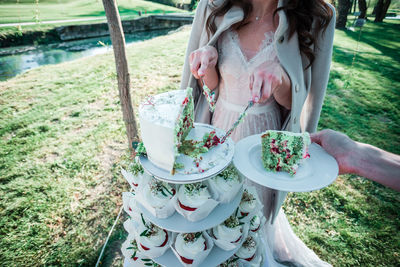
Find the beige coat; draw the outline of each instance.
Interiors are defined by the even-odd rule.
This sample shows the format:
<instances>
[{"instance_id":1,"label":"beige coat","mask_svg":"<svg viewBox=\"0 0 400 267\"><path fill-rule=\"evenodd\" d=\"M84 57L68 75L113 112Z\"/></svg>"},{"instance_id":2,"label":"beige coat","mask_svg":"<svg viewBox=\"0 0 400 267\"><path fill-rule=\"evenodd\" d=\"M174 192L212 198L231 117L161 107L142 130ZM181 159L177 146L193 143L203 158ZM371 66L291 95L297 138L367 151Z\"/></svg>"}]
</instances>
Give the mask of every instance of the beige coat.
<instances>
[{"instance_id":1,"label":"beige coat","mask_svg":"<svg viewBox=\"0 0 400 267\"><path fill-rule=\"evenodd\" d=\"M279 24L275 34L275 42L274 42L281 65L286 71L291 81L292 101L291 110L284 115L282 129L295 132L306 131L315 133L319 118L328 81L332 54L333 40L335 24L335 17L333 17L324 34L320 35L317 40L318 48L314 48L315 60L312 66L305 70L305 68L308 64L306 57L300 55L297 32L289 40L288 35L288 23L286 15L284 11L279 11ZM228 29L234 24L242 20L243 16L243 11L237 7L233 7L222 17L216 19L217 32L208 38L205 23L211 11L226 0L201 0L197 8L187 49L181 84L181 90L189 86L194 88L195 110L195 121L210 124L212 115L208 109L208 105L196 80L191 73L188 60L189 54L193 51L206 45L216 46L218 39L224 31ZM279 0L278 6L282 6L286 0Z\"/></svg>"}]
</instances>

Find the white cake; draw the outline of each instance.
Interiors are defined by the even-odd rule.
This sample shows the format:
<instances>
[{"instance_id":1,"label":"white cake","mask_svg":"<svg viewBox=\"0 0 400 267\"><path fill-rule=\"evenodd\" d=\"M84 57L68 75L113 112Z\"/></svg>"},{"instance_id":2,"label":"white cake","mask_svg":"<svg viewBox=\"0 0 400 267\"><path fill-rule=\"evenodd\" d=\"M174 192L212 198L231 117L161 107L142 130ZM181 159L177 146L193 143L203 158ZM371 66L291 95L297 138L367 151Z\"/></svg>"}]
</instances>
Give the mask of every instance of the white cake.
<instances>
[{"instance_id":1,"label":"white cake","mask_svg":"<svg viewBox=\"0 0 400 267\"><path fill-rule=\"evenodd\" d=\"M175 159L178 154L178 149L182 142L193 127L193 123L194 119L193 114L193 105L192 88L185 90L177 90L164 93L149 98L139 106L139 119L140 123L141 137L149 159L155 165L174 174Z\"/></svg>"}]
</instances>

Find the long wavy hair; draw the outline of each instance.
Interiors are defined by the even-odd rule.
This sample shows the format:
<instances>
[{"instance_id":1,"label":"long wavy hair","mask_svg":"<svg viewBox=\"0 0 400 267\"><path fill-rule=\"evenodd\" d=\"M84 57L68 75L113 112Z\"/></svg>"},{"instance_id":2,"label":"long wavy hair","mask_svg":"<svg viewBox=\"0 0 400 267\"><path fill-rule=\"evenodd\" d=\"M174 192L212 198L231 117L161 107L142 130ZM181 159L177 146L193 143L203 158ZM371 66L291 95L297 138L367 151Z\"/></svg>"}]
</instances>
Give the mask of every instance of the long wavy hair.
<instances>
[{"instance_id":1,"label":"long wavy hair","mask_svg":"<svg viewBox=\"0 0 400 267\"><path fill-rule=\"evenodd\" d=\"M324 0L289 0L286 5L276 9L273 14L274 18L276 16L277 12L283 10L287 15L289 26L289 40L297 31L299 44L300 52L308 58L309 63L306 68L310 67L314 61L315 57L314 52L311 48L312 45L317 46L317 37L321 31L324 32L333 16L333 13L330 7L326 4ZM243 19L232 27L238 29L248 23L248 19L252 10L252 5L250 0L226 0L223 4L211 12L211 13L207 20L206 25L208 34L214 34L216 30L215 21L216 17L225 15L228 10L233 6L237 6L243 9L244 15Z\"/></svg>"}]
</instances>

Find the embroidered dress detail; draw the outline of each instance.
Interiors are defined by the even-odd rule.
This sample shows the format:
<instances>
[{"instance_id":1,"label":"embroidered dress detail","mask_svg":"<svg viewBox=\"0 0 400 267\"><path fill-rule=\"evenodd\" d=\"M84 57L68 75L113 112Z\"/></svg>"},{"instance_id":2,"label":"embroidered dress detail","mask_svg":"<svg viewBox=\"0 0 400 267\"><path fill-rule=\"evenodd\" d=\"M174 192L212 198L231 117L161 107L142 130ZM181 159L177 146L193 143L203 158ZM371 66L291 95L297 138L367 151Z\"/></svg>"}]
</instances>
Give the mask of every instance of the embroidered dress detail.
<instances>
[{"instance_id":1,"label":"embroidered dress detail","mask_svg":"<svg viewBox=\"0 0 400 267\"><path fill-rule=\"evenodd\" d=\"M273 44L274 38L273 32L269 32L265 33L265 39L260 45L258 51L253 51L243 50L240 45L240 40L236 31L230 30L223 34L218 43L219 51L219 60L218 66L221 74L221 78L219 86L219 97L216 104L216 108L213 117L212 124L222 129L227 130L232 126L247 105L251 97L251 93L249 87L249 82L250 74L254 72L255 68L267 61L277 61L277 55ZM260 133L268 129L279 129L281 125L280 111L279 106L272 96L266 103L260 104L256 104L248 110L246 117L233 132L231 136L235 142L249 135Z\"/></svg>"}]
</instances>

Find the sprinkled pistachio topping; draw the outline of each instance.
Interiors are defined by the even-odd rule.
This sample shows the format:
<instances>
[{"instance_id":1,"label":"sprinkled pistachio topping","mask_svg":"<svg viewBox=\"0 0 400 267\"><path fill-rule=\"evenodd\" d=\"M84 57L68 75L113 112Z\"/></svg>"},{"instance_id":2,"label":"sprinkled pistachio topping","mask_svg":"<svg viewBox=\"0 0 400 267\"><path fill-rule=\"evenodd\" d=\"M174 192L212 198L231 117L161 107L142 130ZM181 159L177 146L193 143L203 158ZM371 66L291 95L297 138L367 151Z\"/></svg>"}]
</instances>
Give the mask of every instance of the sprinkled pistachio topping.
<instances>
[{"instance_id":1,"label":"sprinkled pistachio topping","mask_svg":"<svg viewBox=\"0 0 400 267\"><path fill-rule=\"evenodd\" d=\"M149 237L157 235L162 229L158 227L150 222L149 222L145 224L146 229L140 235L140 236L144 236Z\"/></svg>"},{"instance_id":2,"label":"sprinkled pistachio topping","mask_svg":"<svg viewBox=\"0 0 400 267\"><path fill-rule=\"evenodd\" d=\"M239 178L238 173L234 166L233 165L229 165L223 172L221 172L218 176L224 177L222 178L227 181L234 180L238 180Z\"/></svg>"},{"instance_id":3,"label":"sprinkled pistachio topping","mask_svg":"<svg viewBox=\"0 0 400 267\"><path fill-rule=\"evenodd\" d=\"M207 187L207 186L201 183L193 183L191 184L186 184L184 185L185 189L185 193L192 195L197 194L205 188Z\"/></svg>"},{"instance_id":4,"label":"sprinkled pistachio topping","mask_svg":"<svg viewBox=\"0 0 400 267\"><path fill-rule=\"evenodd\" d=\"M195 233L187 233L183 234L183 240L187 243L191 243L196 241L202 234L201 232L197 232Z\"/></svg>"},{"instance_id":5,"label":"sprinkled pistachio topping","mask_svg":"<svg viewBox=\"0 0 400 267\"><path fill-rule=\"evenodd\" d=\"M173 195L172 189L171 187L168 183L153 179L150 184L150 189L153 194L157 194L159 193L166 197L174 196Z\"/></svg>"},{"instance_id":6,"label":"sprinkled pistachio topping","mask_svg":"<svg viewBox=\"0 0 400 267\"><path fill-rule=\"evenodd\" d=\"M243 245L244 248L249 248L247 249L253 248L257 246L257 243L256 242L252 236L248 236L244 242Z\"/></svg>"},{"instance_id":7,"label":"sprinkled pistachio topping","mask_svg":"<svg viewBox=\"0 0 400 267\"><path fill-rule=\"evenodd\" d=\"M224 225L229 228L234 228L242 224L239 220L235 215L233 215L228 218L228 219L224 221Z\"/></svg>"},{"instance_id":8,"label":"sprinkled pistachio topping","mask_svg":"<svg viewBox=\"0 0 400 267\"><path fill-rule=\"evenodd\" d=\"M249 193L247 189L245 189L242 196L241 203L246 202L251 202L256 200L254 196L250 192Z\"/></svg>"}]
</instances>

